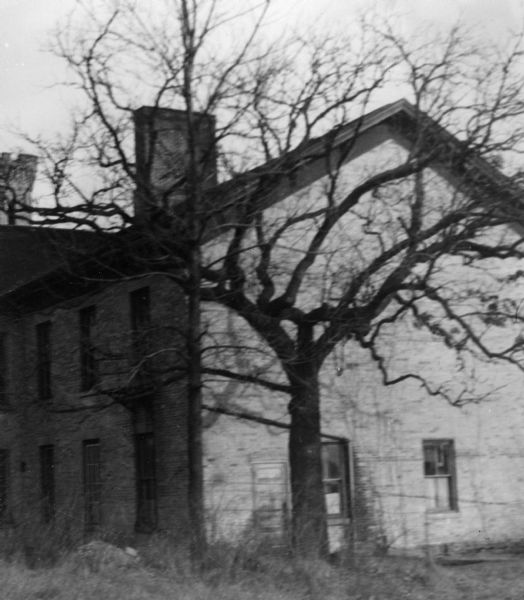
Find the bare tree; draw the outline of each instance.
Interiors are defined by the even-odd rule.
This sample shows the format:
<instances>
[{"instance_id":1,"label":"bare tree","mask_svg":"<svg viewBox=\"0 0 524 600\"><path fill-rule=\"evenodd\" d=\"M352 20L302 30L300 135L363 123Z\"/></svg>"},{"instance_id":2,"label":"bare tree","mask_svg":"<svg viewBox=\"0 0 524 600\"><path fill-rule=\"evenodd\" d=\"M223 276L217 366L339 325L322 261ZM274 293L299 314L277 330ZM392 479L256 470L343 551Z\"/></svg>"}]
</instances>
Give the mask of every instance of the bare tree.
<instances>
[{"instance_id":1,"label":"bare tree","mask_svg":"<svg viewBox=\"0 0 524 600\"><path fill-rule=\"evenodd\" d=\"M407 40L390 25L374 18L362 19L348 39L327 36L268 41L263 21L270 3L246 9L240 30L219 2L167 2L165 12L146 14L131 2L118 2L108 14L87 8L83 28L61 28L55 50L72 67L73 83L85 101L85 111L77 113L70 137L53 144L35 139L44 156L51 193L31 214L41 225L67 224L104 233L121 231L122 250L133 255L135 273L161 272L174 280L188 294L187 374L189 385L192 524L202 547L201 392L203 375L250 383L289 397L290 433L289 441L294 541L300 553L321 553L326 551L326 524L320 461L320 383L323 366L338 346L352 340L370 353L387 385L414 378L430 393L458 404L471 399L458 389L435 385L421 372L391 372L381 343L391 324L409 322L444 343L458 359L473 355L521 366L521 337L502 347L489 332L509 322L522 323L514 300L502 298L505 287L489 291L453 285L458 270L485 271L484 264L509 264L505 284L521 277L516 260L522 257L522 239L514 224L521 221L520 190L509 166L505 175L493 165L503 157L508 161L523 149L521 38L512 38L505 49L485 48L457 27L445 35L426 32L423 41ZM163 144L158 130L150 129L141 163L135 163L130 134L134 111L141 104L149 105L152 120L167 106L180 109L184 116L185 146L183 163L158 164L154 148ZM237 317L239 339L255 335L251 363L235 360L235 350L221 337L207 362L201 360L202 331L201 304L224 308ZM411 100L376 108L392 89ZM131 210L131 198L140 200L138 213ZM373 147L372 160L358 162ZM388 142L399 141L392 154Z\"/></svg>"}]
</instances>

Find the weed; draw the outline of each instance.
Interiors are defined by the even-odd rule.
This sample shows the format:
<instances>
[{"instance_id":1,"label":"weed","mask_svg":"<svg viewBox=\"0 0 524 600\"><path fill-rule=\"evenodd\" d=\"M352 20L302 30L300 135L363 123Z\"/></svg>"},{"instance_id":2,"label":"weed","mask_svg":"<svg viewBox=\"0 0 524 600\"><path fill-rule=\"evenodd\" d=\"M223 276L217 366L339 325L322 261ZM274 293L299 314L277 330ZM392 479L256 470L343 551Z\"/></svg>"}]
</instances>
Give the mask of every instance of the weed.
<instances>
[{"instance_id":1,"label":"weed","mask_svg":"<svg viewBox=\"0 0 524 600\"><path fill-rule=\"evenodd\" d=\"M319 560L302 560L292 556L285 547L276 545L269 538L245 539L243 545L218 542L210 545L208 554L198 573L189 563L187 545L168 535L157 534L140 540L136 547L139 559L123 566L120 560L113 560L122 550L99 541L87 546L104 550L95 568L80 568L75 558L79 553L62 550L54 565L32 570L12 557L10 561L0 561L1 600L78 600L85 598L144 600L164 600L178 598L190 600L336 600L343 598L350 600L403 600L407 598L441 600L445 598L474 597L481 600L503 597L509 600L520 600L524 595L524 561L515 558L511 564L472 565L458 568L443 567L419 558L366 555L341 556L337 562L331 563Z\"/></svg>"}]
</instances>

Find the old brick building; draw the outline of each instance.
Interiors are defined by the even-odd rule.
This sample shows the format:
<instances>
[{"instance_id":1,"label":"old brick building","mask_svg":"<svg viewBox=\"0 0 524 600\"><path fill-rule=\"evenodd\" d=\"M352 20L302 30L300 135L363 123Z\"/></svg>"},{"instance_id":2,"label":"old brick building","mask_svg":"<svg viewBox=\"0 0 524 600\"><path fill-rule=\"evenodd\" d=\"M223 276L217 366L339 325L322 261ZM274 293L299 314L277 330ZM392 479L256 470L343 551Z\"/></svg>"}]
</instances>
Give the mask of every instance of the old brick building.
<instances>
[{"instance_id":1,"label":"old brick building","mask_svg":"<svg viewBox=\"0 0 524 600\"><path fill-rule=\"evenodd\" d=\"M49 522L55 520L74 535L99 528L128 534L135 530L149 532L161 524L163 528L177 529L186 521L186 487L187 481L184 386L176 382L156 388L149 376L151 364L140 364L142 354L153 351L156 343L167 347L165 321L175 325L184 318L184 303L177 290L159 278L138 279L109 286L83 283L80 289L73 285L68 289L40 280L36 283L30 275L27 259L22 270L29 283L23 284L4 301L2 315L2 415L0 424L2 445L2 519L5 524ZM18 247L31 250L35 259L46 257L45 266L59 265L65 245L90 245L89 237L55 229L51 238L47 231L5 226L0 232L1 244L11 252ZM165 357L156 363L172 363L172 357ZM13 263L4 266L3 274L13 269Z\"/></svg>"},{"instance_id":2,"label":"old brick building","mask_svg":"<svg viewBox=\"0 0 524 600\"><path fill-rule=\"evenodd\" d=\"M146 274L126 263L118 262L118 281L112 266L97 260L97 253L107 240L85 232L4 224L0 228L0 519L5 530L26 523L55 523L70 529L73 535L163 530L182 536L187 517L186 407L181 334L185 320L185 299L167 276ZM323 482L333 548L349 537L354 540L374 539L386 547L408 548L428 544L467 543L481 545L519 540L524 537L523 422L520 373L504 365L486 364L472 376L478 386L471 401L459 409L431 396L412 379L393 387L384 386L374 361L351 339L325 363L322 373ZM210 530L218 535L238 535L250 530L286 533L290 502L287 450L288 397L253 385L216 378L205 387L204 427L206 502ZM345 164L345 177L358 178L373 162L404 151L408 144L398 126L411 118L408 104L401 102L377 110L346 130L357 137ZM428 338L421 329L402 321L392 325L384 342L391 361L399 368L431 374L448 372L453 382L466 381L466 374L454 371L448 346ZM164 158L153 162L154 181L163 185L151 195L145 181L134 196L138 216L148 220L155 207L146 202L160 196L172 210L182 199L168 190L179 173L171 169L169 161L183 158L183 126L179 114L162 110L157 131L164 141ZM274 211L287 202L314 202L326 176L324 163L318 160L275 193ZM214 338L239 340L252 334L230 314L213 306L205 306L205 332ZM141 137L140 126L150 124L148 108L137 114L137 157L148 158L147 137ZM459 264L452 266L458 282L466 277ZM215 186L217 173L210 167L207 185ZM453 179L439 174L438 185L453 185ZM212 121L207 121L202 138L212 137ZM214 220L227 223L227 214ZM297 248L298 237L287 246Z\"/></svg>"}]
</instances>

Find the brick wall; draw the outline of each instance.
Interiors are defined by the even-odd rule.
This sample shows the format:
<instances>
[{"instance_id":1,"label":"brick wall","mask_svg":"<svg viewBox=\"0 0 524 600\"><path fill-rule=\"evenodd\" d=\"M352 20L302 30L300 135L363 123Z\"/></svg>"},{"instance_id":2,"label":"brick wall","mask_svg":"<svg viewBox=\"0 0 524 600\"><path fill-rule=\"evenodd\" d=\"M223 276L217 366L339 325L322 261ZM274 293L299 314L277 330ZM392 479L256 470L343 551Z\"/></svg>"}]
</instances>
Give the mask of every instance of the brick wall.
<instances>
[{"instance_id":1,"label":"brick wall","mask_svg":"<svg viewBox=\"0 0 524 600\"><path fill-rule=\"evenodd\" d=\"M14 521L17 525L42 522L39 505L41 492L39 446L54 445L55 505L57 527L67 528L75 538L82 534L84 508L82 454L82 441L96 439L100 441L102 493L102 531L109 535L129 536L133 534L135 523L136 493L133 419L129 404L119 402L124 397L99 393L98 388L85 392L80 392L79 309L94 304L98 308L93 338L95 346L102 351L100 362L100 389L107 390L124 386L129 378L130 366L127 351L130 339L129 291L148 285L151 291L151 322L156 346L151 350L170 348L174 350L162 353L157 365L162 367L163 378L181 360L175 351L181 342L180 330L184 321L184 304L178 289L159 277L119 284L88 297L78 298L63 305L4 322L9 331L9 369L10 391L14 412L0 417L0 440L11 449L11 503ZM153 404L159 529L177 531L186 522L187 470L186 449L185 390L183 381L174 381L155 390ZM48 401L38 401L35 324L51 320L52 358L52 398Z\"/></svg>"}]
</instances>

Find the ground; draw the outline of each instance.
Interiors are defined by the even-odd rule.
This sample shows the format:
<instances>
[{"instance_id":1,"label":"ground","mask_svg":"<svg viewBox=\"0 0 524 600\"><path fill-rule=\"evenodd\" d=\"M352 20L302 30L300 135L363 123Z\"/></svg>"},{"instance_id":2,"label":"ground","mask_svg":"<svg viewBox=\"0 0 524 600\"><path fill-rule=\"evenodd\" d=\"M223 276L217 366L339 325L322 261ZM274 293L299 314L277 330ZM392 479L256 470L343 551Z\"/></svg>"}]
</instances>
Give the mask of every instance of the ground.
<instances>
[{"instance_id":1,"label":"ground","mask_svg":"<svg viewBox=\"0 0 524 600\"><path fill-rule=\"evenodd\" d=\"M144 551L138 564L112 564L92 566L71 555L52 567L39 567L30 569L19 560L0 561L1 596L3 600L119 600L123 598L130 600L276 600L317 600L436 600L522 600L524 596L524 555L490 556L481 562L448 566L425 560L388 557L363 557L337 565L322 563L301 563L290 560L277 560L267 555L239 553L223 552L199 574L192 573L184 557L180 554L166 552L164 548L150 552Z\"/></svg>"}]
</instances>

